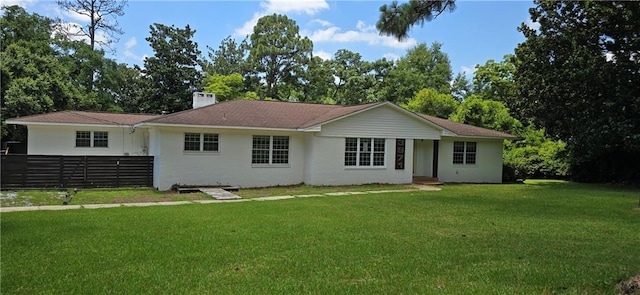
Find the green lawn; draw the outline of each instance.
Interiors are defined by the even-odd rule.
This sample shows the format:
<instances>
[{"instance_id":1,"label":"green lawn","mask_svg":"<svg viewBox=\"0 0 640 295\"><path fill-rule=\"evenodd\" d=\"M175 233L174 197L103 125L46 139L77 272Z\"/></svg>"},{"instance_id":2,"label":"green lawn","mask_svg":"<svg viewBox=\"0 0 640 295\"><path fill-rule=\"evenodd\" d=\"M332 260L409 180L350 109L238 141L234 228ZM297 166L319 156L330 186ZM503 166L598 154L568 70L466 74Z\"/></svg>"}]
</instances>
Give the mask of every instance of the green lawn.
<instances>
[{"instance_id":1,"label":"green lawn","mask_svg":"<svg viewBox=\"0 0 640 295\"><path fill-rule=\"evenodd\" d=\"M64 294L130 294L153 293L180 294L565 294L613 294L615 283L640 271L640 210L635 210L640 192L607 186L543 182L533 182L523 185L448 185L438 191L290 199L281 201L101 209L89 210L12 212L1 214L1 294L59 293Z\"/></svg>"}]
</instances>

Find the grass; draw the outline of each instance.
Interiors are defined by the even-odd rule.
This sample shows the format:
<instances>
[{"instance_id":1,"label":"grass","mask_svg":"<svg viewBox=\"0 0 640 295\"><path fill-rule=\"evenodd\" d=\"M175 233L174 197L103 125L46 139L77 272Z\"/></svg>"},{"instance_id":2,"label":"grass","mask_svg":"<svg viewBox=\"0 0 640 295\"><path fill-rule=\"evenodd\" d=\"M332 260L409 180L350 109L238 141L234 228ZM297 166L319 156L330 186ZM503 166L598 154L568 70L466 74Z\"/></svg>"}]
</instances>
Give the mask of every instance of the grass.
<instances>
[{"instance_id":1,"label":"grass","mask_svg":"<svg viewBox=\"0 0 640 295\"><path fill-rule=\"evenodd\" d=\"M12 191L4 191L0 192L0 206L5 207L28 206L57 205L61 205L65 199L65 194L70 193L73 197L70 203L75 205L92 204L101 204L122 203L145 202L182 201L212 199L203 193L179 194L171 191L167 192L157 191L151 188L126 188L124 189L81 189L75 194L71 191L52 191L34 190Z\"/></svg>"},{"instance_id":2,"label":"grass","mask_svg":"<svg viewBox=\"0 0 640 295\"><path fill-rule=\"evenodd\" d=\"M303 185L287 186L264 188L246 189L242 189L237 192L238 195L246 199L262 197L292 195L304 195L319 194L337 192L347 192L370 191L393 190L415 189L415 187L410 185L371 184L366 185L338 186L313 186Z\"/></svg>"},{"instance_id":3,"label":"grass","mask_svg":"<svg viewBox=\"0 0 640 295\"><path fill-rule=\"evenodd\" d=\"M74 205L126 203L201 200L208 200L212 198L204 193L193 193L181 194L171 191L158 191L151 188L125 188L121 189L81 189L75 195L72 190L50 191L36 190L6 191L0 192L0 207L57 205L62 205L66 193L72 194L73 198L70 203ZM374 184L372 185L346 186L314 186L300 185L265 188L243 189L236 193L244 198L252 198L274 196L316 194L335 192L412 189L411 185L390 185Z\"/></svg>"},{"instance_id":4,"label":"grass","mask_svg":"<svg viewBox=\"0 0 640 295\"><path fill-rule=\"evenodd\" d=\"M69 294L114 293L119 294L159 293L180 294L462 294L612 294L616 283L640 271L639 245L640 211L635 210L640 192L616 187L567 183L529 182L523 185L444 185L443 191L358 195L259 202L60 211L38 211L3 213L0 220L2 258L0 273L2 294L64 293Z\"/></svg>"}]
</instances>

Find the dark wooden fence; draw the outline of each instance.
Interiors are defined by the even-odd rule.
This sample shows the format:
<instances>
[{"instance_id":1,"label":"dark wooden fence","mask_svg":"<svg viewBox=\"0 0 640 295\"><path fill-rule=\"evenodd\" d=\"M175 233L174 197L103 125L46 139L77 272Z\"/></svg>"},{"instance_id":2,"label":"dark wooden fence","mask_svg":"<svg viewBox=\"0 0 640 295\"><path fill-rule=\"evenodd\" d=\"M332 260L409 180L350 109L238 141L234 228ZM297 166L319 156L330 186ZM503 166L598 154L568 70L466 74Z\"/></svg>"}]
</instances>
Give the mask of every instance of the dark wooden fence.
<instances>
[{"instance_id":1,"label":"dark wooden fence","mask_svg":"<svg viewBox=\"0 0 640 295\"><path fill-rule=\"evenodd\" d=\"M73 188L145 186L153 186L153 156L61 156L39 155L2 155L1 162L1 184L2 189L15 188L46 188L50 187Z\"/></svg>"}]
</instances>

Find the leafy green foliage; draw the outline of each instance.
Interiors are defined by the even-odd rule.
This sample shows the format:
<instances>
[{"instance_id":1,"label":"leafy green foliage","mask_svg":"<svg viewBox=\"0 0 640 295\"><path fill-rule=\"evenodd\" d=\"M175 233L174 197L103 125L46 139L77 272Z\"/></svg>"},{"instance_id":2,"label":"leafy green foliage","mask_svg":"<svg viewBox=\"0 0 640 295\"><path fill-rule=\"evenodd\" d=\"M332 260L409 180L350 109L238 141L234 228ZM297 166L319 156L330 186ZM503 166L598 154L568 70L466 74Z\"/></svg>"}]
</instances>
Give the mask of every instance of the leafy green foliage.
<instances>
[{"instance_id":1,"label":"leafy green foliage","mask_svg":"<svg viewBox=\"0 0 640 295\"><path fill-rule=\"evenodd\" d=\"M233 73L229 75L224 75L214 74L204 79L205 86L205 91L208 92L215 93L216 97L216 101L220 102L228 100L243 98L243 77L238 73Z\"/></svg>"},{"instance_id":2,"label":"leafy green foliage","mask_svg":"<svg viewBox=\"0 0 640 295\"><path fill-rule=\"evenodd\" d=\"M446 119L456 110L459 104L451 95L439 93L436 90L427 88L418 92L415 97L409 100L407 104L400 105L404 108L413 112L426 114Z\"/></svg>"},{"instance_id":3,"label":"leafy green foliage","mask_svg":"<svg viewBox=\"0 0 640 295\"><path fill-rule=\"evenodd\" d=\"M483 98L501 102L511 110L513 111L517 105L515 101L518 99L516 92L516 85L513 79L513 75L515 71L515 66L512 55L505 55L503 61L497 63L493 60L489 60L483 65L478 65L474 74L473 81L473 93Z\"/></svg>"},{"instance_id":4,"label":"leafy green foliage","mask_svg":"<svg viewBox=\"0 0 640 295\"><path fill-rule=\"evenodd\" d=\"M461 103L456 112L451 115L450 119L456 122L463 123L485 128L506 132L516 133L523 126L520 122L511 116L508 109L501 102L483 99L475 95L473 95Z\"/></svg>"},{"instance_id":5,"label":"leafy green foliage","mask_svg":"<svg viewBox=\"0 0 640 295\"><path fill-rule=\"evenodd\" d=\"M216 50L208 46L208 56L210 60L209 64L205 67L207 73L222 75L230 75L234 73L238 73L244 76L247 72L247 60L249 46L247 40L245 39L238 43L230 35L224 39Z\"/></svg>"},{"instance_id":6,"label":"leafy green foliage","mask_svg":"<svg viewBox=\"0 0 640 295\"><path fill-rule=\"evenodd\" d=\"M256 74L264 83L264 88L260 89L261 98L267 97L280 100L289 100L292 96L293 92L299 88L304 71L312 55L313 43L306 37L302 37L299 33L299 28L295 21L284 15L273 14L260 18L254 28L254 32L250 36L251 45L249 53L249 64Z\"/></svg>"},{"instance_id":7,"label":"leafy green foliage","mask_svg":"<svg viewBox=\"0 0 640 295\"><path fill-rule=\"evenodd\" d=\"M640 5L636 2L614 1L607 2L595 1L536 1L536 7L530 10L531 20L540 23L539 30L530 29L523 24L520 28L527 40L516 47L516 66L515 79L520 97L518 109L524 117L532 119L550 133L566 142L571 161L571 173L575 179L586 181L599 181L640 182L640 81L640 59L637 54L640 50L640 24L637 20L640 13Z\"/></svg>"},{"instance_id":8,"label":"leafy green foliage","mask_svg":"<svg viewBox=\"0 0 640 295\"><path fill-rule=\"evenodd\" d=\"M551 178L566 177L568 172L568 162L566 159L566 144L561 141L555 141L548 138L545 133L544 129L537 129L532 125L528 125L519 135L520 139L513 141L507 141L504 151L504 164L514 171L516 178L524 179L527 178Z\"/></svg>"},{"instance_id":9,"label":"leafy green foliage","mask_svg":"<svg viewBox=\"0 0 640 295\"><path fill-rule=\"evenodd\" d=\"M386 99L396 103L402 103L415 96L418 91L427 88L431 88L441 93L449 94L451 90L450 82L452 78L452 72L448 55L441 50L441 44L435 43L430 47L423 43L408 50L405 56L400 58L396 63L396 67L389 71L389 75L385 78L386 94Z\"/></svg>"},{"instance_id":10,"label":"leafy green foliage","mask_svg":"<svg viewBox=\"0 0 640 295\"><path fill-rule=\"evenodd\" d=\"M408 32L413 25L418 24L422 25L426 22L433 20L447 10L451 12L455 9L455 0L411 0L407 3L399 4L394 0L390 5L384 5L380 7L381 14L376 26L382 35L386 35L393 36L400 40L402 40L408 37Z\"/></svg>"},{"instance_id":11,"label":"leafy green foliage","mask_svg":"<svg viewBox=\"0 0 640 295\"><path fill-rule=\"evenodd\" d=\"M198 69L200 52L197 43L191 40L195 33L188 25L183 29L156 23L150 27L150 36L146 38L154 52L154 56L145 58L143 73L147 80L146 93L147 100L143 107L146 112L154 112L159 113L163 111L174 112L190 108L193 93L201 82L201 74Z\"/></svg>"},{"instance_id":12,"label":"leafy green foliage","mask_svg":"<svg viewBox=\"0 0 640 295\"><path fill-rule=\"evenodd\" d=\"M458 73L454 79L451 84L451 96L459 102L461 102L468 97L473 94L472 86L469 81L463 73Z\"/></svg>"}]
</instances>

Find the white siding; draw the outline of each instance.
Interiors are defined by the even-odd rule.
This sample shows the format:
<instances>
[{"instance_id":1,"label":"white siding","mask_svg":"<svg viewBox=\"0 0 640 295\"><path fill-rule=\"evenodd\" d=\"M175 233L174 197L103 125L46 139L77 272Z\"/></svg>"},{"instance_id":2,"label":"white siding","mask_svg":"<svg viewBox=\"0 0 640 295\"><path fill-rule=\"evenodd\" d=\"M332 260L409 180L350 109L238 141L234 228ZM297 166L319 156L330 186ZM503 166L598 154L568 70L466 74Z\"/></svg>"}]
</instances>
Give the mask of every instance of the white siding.
<instances>
[{"instance_id":1,"label":"white siding","mask_svg":"<svg viewBox=\"0 0 640 295\"><path fill-rule=\"evenodd\" d=\"M460 182L483 183L501 183L502 179L503 147L503 139L485 139L463 138L443 138L439 144L438 180L445 182ZM463 164L453 164L453 145L454 141L458 141L477 142L476 164L467 165Z\"/></svg>"},{"instance_id":2,"label":"white siding","mask_svg":"<svg viewBox=\"0 0 640 295\"><path fill-rule=\"evenodd\" d=\"M311 173L305 175L305 183L311 185L343 185L377 183L392 183L399 184L412 182L412 174L411 165L413 150L413 142L410 138L406 141L405 162L405 169L401 170L395 170L395 139L386 139L385 144L385 150L386 154L384 167L373 167L369 168L359 167L344 167L345 138L315 136L308 138L307 144L313 147L306 156L313 166Z\"/></svg>"},{"instance_id":3,"label":"white siding","mask_svg":"<svg viewBox=\"0 0 640 295\"><path fill-rule=\"evenodd\" d=\"M132 134L130 127L97 127L55 126L36 126L32 125L28 127L28 145L27 154L53 155L145 155L145 149L148 145L148 137L146 129L137 129ZM108 148L75 147L76 137L76 131L104 131L108 132Z\"/></svg>"},{"instance_id":4,"label":"white siding","mask_svg":"<svg viewBox=\"0 0 640 295\"><path fill-rule=\"evenodd\" d=\"M433 139L440 139L441 130L417 118L414 118L407 114L395 109L391 106L384 105L371 110L348 117L323 125L320 134L322 136L347 137L364 137L387 138Z\"/></svg>"},{"instance_id":5,"label":"white siding","mask_svg":"<svg viewBox=\"0 0 640 295\"><path fill-rule=\"evenodd\" d=\"M151 133L152 142L158 146L151 150L155 157L154 186L160 190L168 190L173 184L190 185L229 185L243 187L257 187L300 184L304 181L305 150L304 141L304 134L299 132L242 131L214 129L180 128L158 128ZM251 164L253 135L282 135L289 136L289 165L284 166L256 167ZM219 153L202 153L184 152L184 132L213 133L219 133Z\"/></svg>"}]
</instances>

